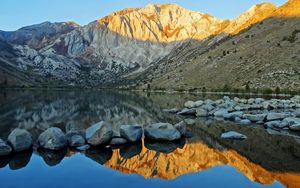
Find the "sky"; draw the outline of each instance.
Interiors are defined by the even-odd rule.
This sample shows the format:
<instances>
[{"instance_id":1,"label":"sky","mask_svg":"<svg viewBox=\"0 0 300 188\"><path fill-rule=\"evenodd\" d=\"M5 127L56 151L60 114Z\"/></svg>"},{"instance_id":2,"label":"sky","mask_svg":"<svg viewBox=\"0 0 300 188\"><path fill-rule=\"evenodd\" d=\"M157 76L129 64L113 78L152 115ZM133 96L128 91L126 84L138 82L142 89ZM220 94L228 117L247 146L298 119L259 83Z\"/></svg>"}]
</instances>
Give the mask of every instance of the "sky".
<instances>
[{"instance_id":1,"label":"sky","mask_svg":"<svg viewBox=\"0 0 300 188\"><path fill-rule=\"evenodd\" d=\"M81 25L85 25L104 16L105 16L112 12L130 7L143 7L149 3L153 4L174 3L180 5L185 8L192 10L210 14L219 18L226 19L230 19L236 17L243 12L255 4L266 2L266 0L209 0L210 1L198 0L1 0L0 7L0 30L10 31L15 30L21 27L40 23L46 21L56 22L69 21L73 21ZM267 0L267 1L275 3L277 5L281 5L288 0Z\"/></svg>"}]
</instances>

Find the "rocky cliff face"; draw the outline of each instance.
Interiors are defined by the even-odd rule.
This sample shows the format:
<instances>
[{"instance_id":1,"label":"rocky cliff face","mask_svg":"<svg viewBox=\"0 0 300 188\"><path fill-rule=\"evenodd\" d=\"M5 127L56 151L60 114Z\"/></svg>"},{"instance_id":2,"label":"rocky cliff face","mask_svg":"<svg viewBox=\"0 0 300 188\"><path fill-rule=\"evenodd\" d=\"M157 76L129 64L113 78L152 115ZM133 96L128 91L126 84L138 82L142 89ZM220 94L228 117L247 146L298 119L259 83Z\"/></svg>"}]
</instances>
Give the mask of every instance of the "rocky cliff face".
<instances>
[{"instance_id":1,"label":"rocky cliff face","mask_svg":"<svg viewBox=\"0 0 300 188\"><path fill-rule=\"evenodd\" d=\"M271 3L257 4L234 20L222 20L206 14L185 9L177 5L168 4L156 5L150 4L142 8L132 8L119 11L81 27L72 22L62 23L51 23L47 22L37 25L22 28L14 32L0 32L0 38L11 45L14 50L14 57L7 58L1 51L0 58L1 62L8 62L13 68L26 73L35 75L38 85L53 85L62 84L88 86L122 85L135 84L144 80L144 75L160 77L162 73L168 72L191 61L191 56L195 57L207 52L227 39L230 35L234 35L256 23L272 16L297 15L299 0L293 0L278 8ZM1 77L4 83L9 76ZM156 70L163 70L158 74ZM10 71L5 75L11 75Z\"/></svg>"}]
</instances>

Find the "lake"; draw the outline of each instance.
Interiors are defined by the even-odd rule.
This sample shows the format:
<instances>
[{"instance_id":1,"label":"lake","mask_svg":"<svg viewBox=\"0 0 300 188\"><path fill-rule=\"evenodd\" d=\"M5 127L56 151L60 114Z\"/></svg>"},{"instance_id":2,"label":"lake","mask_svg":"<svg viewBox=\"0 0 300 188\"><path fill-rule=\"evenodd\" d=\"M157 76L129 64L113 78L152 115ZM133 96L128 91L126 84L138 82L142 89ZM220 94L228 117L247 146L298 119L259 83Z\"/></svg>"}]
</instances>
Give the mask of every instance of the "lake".
<instances>
[{"instance_id":1,"label":"lake","mask_svg":"<svg viewBox=\"0 0 300 188\"><path fill-rule=\"evenodd\" d=\"M52 152L44 150L35 150L18 153L10 157L0 158L0 188L27 187L42 187L46 188L63 187L139 187L173 187L275 187L300 187L300 137L296 134L279 134L268 131L261 126L255 125L239 125L233 122L228 122L211 119L195 119L164 113L161 109L180 107L188 100L205 99L218 99L224 96L212 95L173 94L133 92L121 91L48 91L26 90L1 90L0 95L0 138L6 140L11 131L17 127L26 129L33 135L34 141L44 129L55 126L67 131L74 126L84 129L101 120L112 123L114 131L121 124L139 124L145 126L152 123L163 122L176 123L184 119L189 123L188 130L193 133L193 137L175 142L158 142L143 140L139 143L113 147L92 148L86 151L79 151L69 148L60 151ZM248 139L244 140L225 140L220 138L221 133L230 130L238 131L247 135Z\"/></svg>"}]
</instances>

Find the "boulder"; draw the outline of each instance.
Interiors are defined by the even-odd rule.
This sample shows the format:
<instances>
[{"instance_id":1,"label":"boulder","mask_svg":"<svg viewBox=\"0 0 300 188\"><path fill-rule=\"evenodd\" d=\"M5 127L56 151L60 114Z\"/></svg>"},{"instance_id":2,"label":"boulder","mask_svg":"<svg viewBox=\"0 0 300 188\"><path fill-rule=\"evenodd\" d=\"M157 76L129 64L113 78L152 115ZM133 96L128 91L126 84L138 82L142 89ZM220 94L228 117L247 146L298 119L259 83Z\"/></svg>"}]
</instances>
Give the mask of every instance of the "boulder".
<instances>
[{"instance_id":1,"label":"boulder","mask_svg":"<svg viewBox=\"0 0 300 188\"><path fill-rule=\"evenodd\" d=\"M73 135L69 137L68 136L68 140L69 146L74 147L79 147L85 145L85 140L81 135L75 134Z\"/></svg>"},{"instance_id":2,"label":"boulder","mask_svg":"<svg viewBox=\"0 0 300 188\"><path fill-rule=\"evenodd\" d=\"M297 109L294 113L295 117L300 118L300 109Z\"/></svg>"},{"instance_id":3,"label":"boulder","mask_svg":"<svg viewBox=\"0 0 300 188\"><path fill-rule=\"evenodd\" d=\"M234 131L230 131L228 132L222 133L221 138L228 139L239 139L244 140L242 139L247 139L247 136L244 135L240 133Z\"/></svg>"},{"instance_id":4,"label":"boulder","mask_svg":"<svg viewBox=\"0 0 300 188\"><path fill-rule=\"evenodd\" d=\"M244 119L248 119L253 122L264 121L267 115L265 114L244 114L243 117Z\"/></svg>"},{"instance_id":5,"label":"boulder","mask_svg":"<svg viewBox=\"0 0 300 188\"><path fill-rule=\"evenodd\" d=\"M2 156L6 156L10 154L12 152L12 148L5 142L1 139L0 140L0 158Z\"/></svg>"},{"instance_id":6,"label":"boulder","mask_svg":"<svg viewBox=\"0 0 300 188\"><path fill-rule=\"evenodd\" d=\"M183 108L185 109L182 109L179 113L178 111L177 115L195 115L196 111L195 109Z\"/></svg>"},{"instance_id":7,"label":"boulder","mask_svg":"<svg viewBox=\"0 0 300 188\"><path fill-rule=\"evenodd\" d=\"M193 101L187 101L184 105L185 107L190 108L196 108L201 106L204 102L201 100L195 102Z\"/></svg>"},{"instance_id":8,"label":"boulder","mask_svg":"<svg viewBox=\"0 0 300 188\"><path fill-rule=\"evenodd\" d=\"M12 147L14 150L14 151L18 152L30 149L33 143L32 135L27 131L23 129L22 129L17 128L13 130L8 137L8 142Z\"/></svg>"},{"instance_id":9,"label":"boulder","mask_svg":"<svg viewBox=\"0 0 300 188\"><path fill-rule=\"evenodd\" d=\"M86 130L86 139L88 143L94 146L101 145L102 145L110 141L113 135L113 133L112 126L109 124L103 121L100 122L95 124L90 127Z\"/></svg>"},{"instance_id":10,"label":"boulder","mask_svg":"<svg viewBox=\"0 0 300 188\"><path fill-rule=\"evenodd\" d=\"M181 138L181 135L179 131L170 124L168 123L157 123L147 126L145 129L145 137L150 139L159 140L163 140L170 141L177 140Z\"/></svg>"},{"instance_id":11,"label":"boulder","mask_svg":"<svg viewBox=\"0 0 300 188\"><path fill-rule=\"evenodd\" d=\"M216 111L215 111L213 115L216 117L223 117L225 116L223 115L228 113L228 110L224 109L220 109Z\"/></svg>"},{"instance_id":12,"label":"boulder","mask_svg":"<svg viewBox=\"0 0 300 188\"><path fill-rule=\"evenodd\" d=\"M182 120L188 125L193 125L197 122L195 121L197 120L189 118L187 119Z\"/></svg>"},{"instance_id":13,"label":"boulder","mask_svg":"<svg viewBox=\"0 0 300 188\"><path fill-rule=\"evenodd\" d=\"M121 125L120 128L120 136L126 139L131 142L135 142L139 141L142 137L143 133L142 126L138 125Z\"/></svg>"},{"instance_id":14,"label":"boulder","mask_svg":"<svg viewBox=\"0 0 300 188\"><path fill-rule=\"evenodd\" d=\"M119 145L126 144L128 141L126 139L122 138L112 138L110 142L110 145Z\"/></svg>"},{"instance_id":15,"label":"boulder","mask_svg":"<svg viewBox=\"0 0 300 188\"><path fill-rule=\"evenodd\" d=\"M265 122L265 126L268 128L277 128L282 129L289 126L287 122L281 121L270 121L266 123Z\"/></svg>"},{"instance_id":16,"label":"boulder","mask_svg":"<svg viewBox=\"0 0 300 188\"><path fill-rule=\"evenodd\" d=\"M41 134L38 138L38 142L40 146L40 147L51 150L59 150L67 146L67 139L65 135L62 130L56 127L53 127L49 128Z\"/></svg>"},{"instance_id":17,"label":"boulder","mask_svg":"<svg viewBox=\"0 0 300 188\"><path fill-rule=\"evenodd\" d=\"M186 130L187 132L186 127L186 123L183 121L182 121L178 123L173 126L179 131L182 136L186 136Z\"/></svg>"},{"instance_id":18,"label":"boulder","mask_svg":"<svg viewBox=\"0 0 300 188\"><path fill-rule=\"evenodd\" d=\"M291 130L296 131L300 131L300 123L296 123L298 124L294 124L289 127Z\"/></svg>"},{"instance_id":19,"label":"boulder","mask_svg":"<svg viewBox=\"0 0 300 188\"><path fill-rule=\"evenodd\" d=\"M171 108L173 109L163 109L162 111L164 112L171 113L175 114L179 112L179 109L175 108Z\"/></svg>"},{"instance_id":20,"label":"boulder","mask_svg":"<svg viewBox=\"0 0 300 188\"><path fill-rule=\"evenodd\" d=\"M205 117L209 116L208 111L205 109L201 108L197 108L196 111L196 116L199 117Z\"/></svg>"},{"instance_id":21,"label":"boulder","mask_svg":"<svg viewBox=\"0 0 300 188\"><path fill-rule=\"evenodd\" d=\"M85 151L89 149L90 149L91 146L87 144L82 146L81 146L75 148L80 151Z\"/></svg>"},{"instance_id":22,"label":"boulder","mask_svg":"<svg viewBox=\"0 0 300 188\"><path fill-rule=\"evenodd\" d=\"M286 118L282 121L288 123L289 126L290 124L290 126L294 124L299 124L300 122L300 118L288 117Z\"/></svg>"},{"instance_id":23,"label":"boulder","mask_svg":"<svg viewBox=\"0 0 300 188\"><path fill-rule=\"evenodd\" d=\"M230 120L235 121L236 117L242 118L240 117L242 117L244 113L241 111L236 111L238 112L226 113L224 115L224 119L226 119Z\"/></svg>"},{"instance_id":24,"label":"boulder","mask_svg":"<svg viewBox=\"0 0 300 188\"><path fill-rule=\"evenodd\" d=\"M202 108L208 111L209 112L215 109L215 107L211 104L213 103L208 103L204 105L203 104L201 108Z\"/></svg>"},{"instance_id":25,"label":"boulder","mask_svg":"<svg viewBox=\"0 0 300 188\"><path fill-rule=\"evenodd\" d=\"M277 113L271 112L267 114L267 121L282 120L287 116L283 113Z\"/></svg>"},{"instance_id":26,"label":"boulder","mask_svg":"<svg viewBox=\"0 0 300 188\"><path fill-rule=\"evenodd\" d=\"M240 122L240 123L245 125L250 124L251 124L251 121L247 119L242 119Z\"/></svg>"}]
</instances>

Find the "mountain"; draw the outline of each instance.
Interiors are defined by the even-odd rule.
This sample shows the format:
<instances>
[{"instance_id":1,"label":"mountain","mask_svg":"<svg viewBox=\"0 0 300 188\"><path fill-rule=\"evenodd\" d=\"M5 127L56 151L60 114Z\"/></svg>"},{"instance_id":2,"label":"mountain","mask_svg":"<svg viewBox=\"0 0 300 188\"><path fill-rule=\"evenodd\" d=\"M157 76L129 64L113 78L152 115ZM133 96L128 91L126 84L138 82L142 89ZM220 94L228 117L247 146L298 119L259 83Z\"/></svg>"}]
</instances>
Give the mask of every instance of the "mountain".
<instances>
[{"instance_id":1,"label":"mountain","mask_svg":"<svg viewBox=\"0 0 300 188\"><path fill-rule=\"evenodd\" d=\"M171 71L167 71L163 73L157 72L149 72L144 85L140 84L139 88L145 88L169 90L212 91L222 91L257 90L261 92L271 92L271 90L292 91L299 91L300 85L300 80L299 75L300 69L299 64L300 60L298 55L300 44L299 36L300 32L300 17L299 0L295 1L289 1L282 6L277 8L267 16L263 16L260 21L252 24L246 23L250 26L236 34L232 34L216 46L198 54L200 45L193 45L187 46L183 52L179 52L171 58L173 65L181 64L181 62L188 62L181 66L176 66ZM266 6L268 10L272 10L272 5ZM243 13L240 17L233 20L241 20ZM251 18L246 20L260 20ZM187 56L186 54L193 51ZM255 16L259 14L252 14Z\"/></svg>"},{"instance_id":2,"label":"mountain","mask_svg":"<svg viewBox=\"0 0 300 188\"><path fill-rule=\"evenodd\" d=\"M197 64L199 72L206 71L205 66L194 59L200 59L204 62L203 55L208 54L217 49L225 49L227 42L246 33L258 23L272 17L284 17L286 22L290 22L291 16L297 15L298 11L299 0L291 0L281 7L277 7L271 3L265 3L253 6L249 10L232 20L222 20L207 14L188 10L177 5L171 4L149 4L142 8L130 8L118 11L84 26L80 26L72 22L54 23L46 22L41 24L25 27L13 32L0 31L0 39L12 46L14 55L8 58L4 55L4 51L0 51L0 61L9 63L15 70L4 70L0 69L8 75L16 75L9 71L22 71L34 75L36 82L6 83L10 85L41 86L46 87L60 85L65 85L95 87L127 87L137 85L141 88L148 87L151 81L154 88L171 88L164 79L166 75L174 77L173 70L182 71L183 67L188 70L192 64ZM183 90L191 86L195 89L201 82L195 85L183 82ZM242 40L238 45L249 45L252 40L246 41ZM6 80L10 80L9 76L0 77L0 84ZM269 30L266 24L265 32L278 32L275 30ZM204 76L192 81L198 83L198 79L208 79ZM207 63L213 68L214 60ZM282 38L283 32L276 37ZM177 88L179 82L172 86ZM205 84L207 88L214 85ZM291 23L285 27L293 27ZM263 32L261 37L268 34ZM273 24L268 27L274 29ZM214 69L208 71L218 72ZM229 80L227 84L233 84ZM241 54L235 53L236 57ZM235 84L240 87L241 83Z\"/></svg>"}]
</instances>

